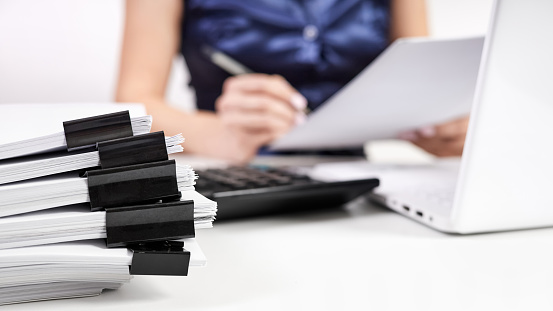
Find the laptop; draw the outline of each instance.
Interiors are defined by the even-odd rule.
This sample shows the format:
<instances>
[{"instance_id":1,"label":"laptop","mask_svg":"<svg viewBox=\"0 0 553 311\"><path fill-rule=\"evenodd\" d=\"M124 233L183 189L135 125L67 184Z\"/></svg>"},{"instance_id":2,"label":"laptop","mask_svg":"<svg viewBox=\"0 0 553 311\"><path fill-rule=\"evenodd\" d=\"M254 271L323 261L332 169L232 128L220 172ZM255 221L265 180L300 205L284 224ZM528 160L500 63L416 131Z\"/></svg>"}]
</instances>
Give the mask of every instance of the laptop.
<instances>
[{"instance_id":1,"label":"laptop","mask_svg":"<svg viewBox=\"0 0 553 311\"><path fill-rule=\"evenodd\" d=\"M352 171L349 177L373 175L380 179L381 185L369 197L404 215L431 227L446 232L465 234L545 227L553 226L553 198L552 194L553 152L551 136L553 131L553 41L550 34L553 29L553 20L550 15L553 10L553 1L533 0L496 0L488 33L486 37L463 157L460 162L452 161L443 161L437 164L416 166L404 165L381 166L368 163L350 164L341 168L334 166L333 171L348 175L345 169ZM326 170L319 170L319 174L328 176L330 172L327 165Z\"/></svg>"}]
</instances>

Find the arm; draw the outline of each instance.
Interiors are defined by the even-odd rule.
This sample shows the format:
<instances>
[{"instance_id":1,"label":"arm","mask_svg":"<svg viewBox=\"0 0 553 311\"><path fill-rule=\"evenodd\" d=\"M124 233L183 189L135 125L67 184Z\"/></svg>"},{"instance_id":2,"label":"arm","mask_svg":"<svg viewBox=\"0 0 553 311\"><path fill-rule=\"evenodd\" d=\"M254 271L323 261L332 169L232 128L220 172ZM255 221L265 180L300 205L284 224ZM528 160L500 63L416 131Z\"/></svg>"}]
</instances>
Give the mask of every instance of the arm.
<instances>
[{"instance_id":1,"label":"arm","mask_svg":"<svg viewBox=\"0 0 553 311\"><path fill-rule=\"evenodd\" d=\"M392 0L390 10L391 14L390 37L391 41L403 37L424 36L428 36L428 30L426 8L425 0Z\"/></svg>"},{"instance_id":2,"label":"arm","mask_svg":"<svg viewBox=\"0 0 553 311\"><path fill-rule=\"evenodd\" d=\"M153 130L159 130L163 128L170 134L176 134L184 129L178 127L168 112L172 110L165 102L165 92L173 58L177 51L179 40L179 24L182 17L182 2L177 0L165 1L136 0L126 2L126 14L119 77L116 95L116 101L123 102L140 102L145 104L147 111L155 117ZM185 118L190 116L184 114Z\"/></svg>"},{"instance_id":3,"label":"arm","mask_svg":"<svg viewBox=\"0 0 553 311\"><path fill-rule=\"evenodd\" d=\"M209 112L185 113L168 105L165 99L165 92L173 58L177 52L180 42L180 27L183 16L183 2L179 0L158 1L154 0L134 0L126 2L126 12L125 29L122 50L119 77L116 95L116 102L137 102L144 103L149 114L154 116L153 131L164 130L167 135L182 133L186 138L186 142L183 146L185 151L208 156L224 158L235 161L245 161L254 156L259 145L268 138L259 136L251 137L227 129L224 123L215 113Z\"/></svg>"}]
</instances>

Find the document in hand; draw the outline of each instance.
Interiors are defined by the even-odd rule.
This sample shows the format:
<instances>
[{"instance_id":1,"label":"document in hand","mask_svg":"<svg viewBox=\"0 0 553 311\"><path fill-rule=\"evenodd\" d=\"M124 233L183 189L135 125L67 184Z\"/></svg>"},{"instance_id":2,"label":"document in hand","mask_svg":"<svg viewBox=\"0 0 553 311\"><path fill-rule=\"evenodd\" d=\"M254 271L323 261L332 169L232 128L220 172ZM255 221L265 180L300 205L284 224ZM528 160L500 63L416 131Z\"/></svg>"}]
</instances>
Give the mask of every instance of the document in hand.
<instances>
[{"instance_id":1,"label":"document in hand","mask_svg":"<svg viewBox=\"0 0 553 311\"><path fill-rule=\"evenodd\" d=\"M414 38L397 40L357 76L342 89L311 114L305 122L271 145L272 150L295 150L338 149L360 147L369 140L397 138L400 132L440 123L469 114L474 94L483 45L483 38L448 39L433 39Z\"/></svg>"}]
</instances>

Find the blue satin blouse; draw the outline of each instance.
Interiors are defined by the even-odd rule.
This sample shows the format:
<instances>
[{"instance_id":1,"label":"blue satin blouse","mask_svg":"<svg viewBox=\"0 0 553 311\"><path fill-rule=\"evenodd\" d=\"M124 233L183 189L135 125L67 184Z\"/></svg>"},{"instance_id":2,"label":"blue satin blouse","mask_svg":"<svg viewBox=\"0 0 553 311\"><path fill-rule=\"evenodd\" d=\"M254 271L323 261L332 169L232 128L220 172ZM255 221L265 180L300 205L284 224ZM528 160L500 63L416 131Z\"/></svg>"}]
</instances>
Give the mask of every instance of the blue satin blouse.
<instances>
[{"instance_id":1,"label":"blue satin blouse","mask_svg":"<svg viewBox=\"0 0 553 311\"><path fill-rule=\"evenodd\" d=\"M299 91L308 99L309 107L313 110L348 82L374 59L389 44L389 0L185 0L185 12L182 28L182 42L181 51L185 58L190 71L190 83L196 92L198 109L214 110L215 100L221 93L223 83L229 74L213 64L209 60L202 52L202 46L211 46L225 53L256 72L282 75Z\"/></svg>"}]
</instances>

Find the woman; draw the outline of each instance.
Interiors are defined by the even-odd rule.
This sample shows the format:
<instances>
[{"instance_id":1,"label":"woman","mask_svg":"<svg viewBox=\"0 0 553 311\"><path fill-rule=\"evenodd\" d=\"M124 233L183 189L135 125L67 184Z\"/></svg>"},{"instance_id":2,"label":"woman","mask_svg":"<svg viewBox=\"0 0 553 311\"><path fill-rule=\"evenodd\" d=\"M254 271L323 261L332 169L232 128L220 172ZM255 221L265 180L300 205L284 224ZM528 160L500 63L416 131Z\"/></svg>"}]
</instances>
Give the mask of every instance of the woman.
<instances>
[{"instance_id":1,"label":"woman","mask_svg":"<svg viewBox=\"0 0 553 311\"><path fill-rule=\"evenodd\" d=\"M127 2L125 32L116 101L142 102L155 119L154 130L164 129L168 135L182 132L188 140L184 147L186 152L243 162L252 158L260 148L286 133L295 125L304 121L305 117L302 111L307 107L314 109L350 80L377 56L390 42L399 37L424 36L427 32L424 0L169 0L135 0ZM459 155L462 151L468 118L403 134L402 138L410 140L424 149L441 156ZM179 52L184 55L191 74L191 84L196 90L198 111L194 113L183 112L167 105L164 96L173 57ZM206 49L220 50L256 72L232 77L213 63L205 53Z\"/></svg>"}]
</instances>

